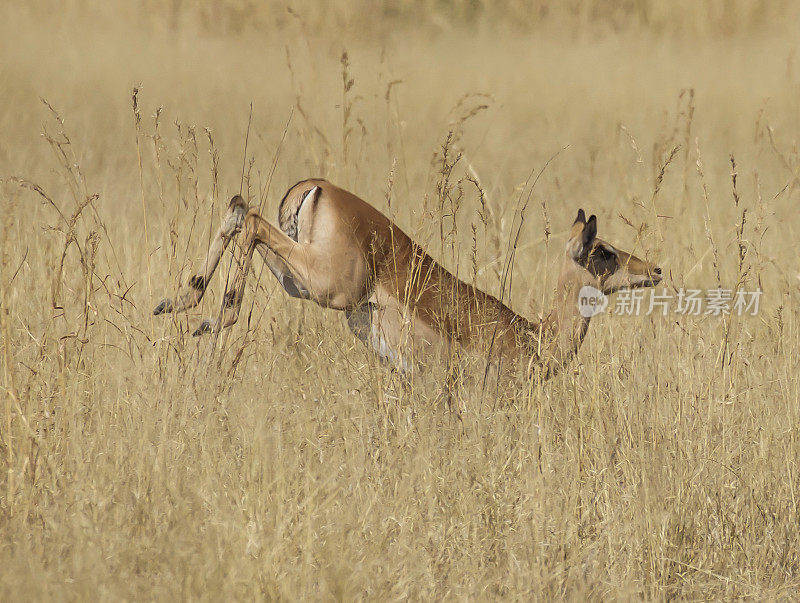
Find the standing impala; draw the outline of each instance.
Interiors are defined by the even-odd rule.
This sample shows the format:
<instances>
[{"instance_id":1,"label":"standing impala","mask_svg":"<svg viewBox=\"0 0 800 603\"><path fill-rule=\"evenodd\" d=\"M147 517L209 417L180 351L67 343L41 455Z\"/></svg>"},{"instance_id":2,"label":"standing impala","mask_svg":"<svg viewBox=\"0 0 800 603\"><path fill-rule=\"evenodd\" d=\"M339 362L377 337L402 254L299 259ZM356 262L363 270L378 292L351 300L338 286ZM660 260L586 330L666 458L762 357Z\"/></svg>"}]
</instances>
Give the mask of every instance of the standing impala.
<instances>
[{"instance_id":1,"label":"standing impala","mask_svg":"<svg viewBox=\"0 0 800 603\"><path fill-rule=\"evenodd\" d=\"M228 243L241 231L244 256L224 297L219 320L204 319L194 335L229 327L238 320L248 270L256 249L289 295L312 300L324 307L345 311L352 332L398 369L406 370L419 360L454 343L466 349L481 350L506 362L541 365L550 376L576 353L584 338L590 319L579 312L579 292L583 286L592 286L606 294L627 288L654 286L661 280L661 269L596 238L596 216L587 219L580 209L567 239L553 310L542 321L530 321L511 310L499 300L456 278L428 255L386 216L353 194L319 178L300 182L289 189L278 207L279 229L264 219L238 195L232 198L225 217L211 245L202 271L190 278L175 302L164 298L154 310L154 314L183 310L198 305Z\"/></svg>"}]
</instances>

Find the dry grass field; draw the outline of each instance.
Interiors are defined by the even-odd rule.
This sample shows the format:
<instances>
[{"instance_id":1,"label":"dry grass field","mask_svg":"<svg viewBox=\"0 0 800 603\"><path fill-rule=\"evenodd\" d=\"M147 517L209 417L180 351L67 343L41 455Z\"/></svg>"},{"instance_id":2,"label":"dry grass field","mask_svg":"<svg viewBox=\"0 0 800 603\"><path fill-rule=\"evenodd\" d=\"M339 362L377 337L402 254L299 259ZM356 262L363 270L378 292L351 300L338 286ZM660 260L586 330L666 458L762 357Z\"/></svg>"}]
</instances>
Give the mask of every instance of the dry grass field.
<instances>
[{"instance_id":1,"label":"dry grass field","mask_svg":"<svg viewBox=\"0 0 800 603\"><path fill-rule=\"evenodd\" d=\"M450 0L337 1L66 2L4 0L0 13L0 600L348 599L800 598L799 204L800 198L800 6L796 2L601 0ZM566 234L579 206L598 215L600 236L664 267L666 290L721 288L763 291L758 316L599 315L570 369L543 383L520 383L486 393L473 376L481 360L464 358L461 385L451 389L461 413L443 400L444 367L404 384L348 332L342 314L288 297L257 259L239 323L220 338L190 336L200 317L217 312L232 255L197 312L154 318L151 309L197 267L231 195L243 191L271 220L287 186L307 176L323 176L374 203L459 276L498 296L505 267L511 269L510 305L529 317L548 311ZM520 242L512 257L507 250L521 222Z\"/></svg>"}]
</instances>

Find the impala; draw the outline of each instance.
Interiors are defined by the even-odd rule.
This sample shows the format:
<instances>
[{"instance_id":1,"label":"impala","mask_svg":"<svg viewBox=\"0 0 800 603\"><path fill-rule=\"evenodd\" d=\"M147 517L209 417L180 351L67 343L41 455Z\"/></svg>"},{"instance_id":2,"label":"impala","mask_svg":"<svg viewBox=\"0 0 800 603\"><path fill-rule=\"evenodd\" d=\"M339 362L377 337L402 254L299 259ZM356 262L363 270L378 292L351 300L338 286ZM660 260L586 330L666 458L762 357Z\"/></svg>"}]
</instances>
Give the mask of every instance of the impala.
<instances>
[{"instance_id":1,"label":"impala","mask_svg":"<svg viewBox=\"0 0 800 603\"><path fill-rule=\"evenodd\" d=\"M202 271L190 277L175 301L164 299L155 307L154 314L183 310L198 305L227 245L240 232L243 253L217 319L204 319L194 334L199 335L233 325L238 320L247 275L256 249L289 296L312 300L323 307L345 311L349 327L358 339L372 346L381 357L400 370L408 370L419 361L455 344L466 350L477 350L516 366L521 362L543 368L545 377L553 374L578 352L591 319L579 311L579 291L589 285L607 295L621 289L653 286L661 281L661 269L596 237L596 216L586 218L583 210L579 210L566 241L553 309L544 319L532 321L520 316L496 298L460 280L441 266L386 216L355 195L319 178L301 181L289 189L278 207L279 228L264 219L238 195L233 197L221 225L210 246Z\"/></svg>"}]
</instances>

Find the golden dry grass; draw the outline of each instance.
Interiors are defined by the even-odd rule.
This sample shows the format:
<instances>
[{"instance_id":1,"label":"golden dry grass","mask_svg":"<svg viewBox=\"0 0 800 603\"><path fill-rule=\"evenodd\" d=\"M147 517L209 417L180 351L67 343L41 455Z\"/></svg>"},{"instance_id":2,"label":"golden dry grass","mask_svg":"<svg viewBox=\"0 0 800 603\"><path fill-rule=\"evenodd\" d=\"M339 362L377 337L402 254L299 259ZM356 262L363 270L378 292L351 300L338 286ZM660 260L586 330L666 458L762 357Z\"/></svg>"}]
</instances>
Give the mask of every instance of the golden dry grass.
<instances>
[{"instance_id":1,"label":"golden dry grass","mask_svg":"<svg viewBox=\"0 0 800 603\"><path fill-rule=\"evenodd\" d=\"M61 599L646 598L798 597L800 585L797 203L799 197L800 75L796 3L583 1L555 7L545 2L396 1L377 11L371 3L341 0L327 5L229 2L5 3L0 8L0 435L0 600ZM326 176L389 213L450 268L496 294L518 203L531 192L525 181L561 149L532 190L513 269L512 307L533 316L549 305L563 236L579 206L599 215L600 235L665 267L667 287L764 289L759 317L600 316L571 368L551 381L486 396L468 382L455 393L464 409L458 420L441 400L442 371L433 370L407 390L346 331L342 315L288 298L258 266L248 289L243 320L218 342L188 336L199 317L217 309L226 269L197 313L156 320L150 309L196 266L229 196L238 191L250 102L253 106L246 188L272 218L284 189L306 176ZM130 94L138 86L138 123Z\"/></svg>"}]
</instances>

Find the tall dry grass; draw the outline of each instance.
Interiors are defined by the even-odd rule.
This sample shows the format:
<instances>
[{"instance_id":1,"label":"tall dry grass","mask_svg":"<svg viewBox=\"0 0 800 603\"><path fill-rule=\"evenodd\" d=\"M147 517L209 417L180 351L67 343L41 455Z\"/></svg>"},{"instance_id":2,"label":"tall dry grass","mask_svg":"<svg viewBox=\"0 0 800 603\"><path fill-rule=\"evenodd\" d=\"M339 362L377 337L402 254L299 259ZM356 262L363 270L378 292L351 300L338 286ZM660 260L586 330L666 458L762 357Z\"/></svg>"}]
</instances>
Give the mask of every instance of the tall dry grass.
<instances>
[{"instance_id":1,"label":"tall dry grass","mask_svg":"<svg viewBox=\"0 0 800 603\"><path fill-rule=\"evenodd\" d=\"M800 89L795 3L592 2L458 2L396 1L379 10L359 1L327 4L154 3L7 3L0 7L0 436L0 599L326 598L797 598L798 573L798 232ZM598 316L572 368L549 381L488 396L471 386L469 358L451 390L462 410L458 418L444 402L445 369L431 371L408 389L347 332L341 315L287 297L257 264L239 324L220 339L190 337L198 318L217 312L232 256L197 313L155 320L150 309L197 265L229 197L241 188L270 217L286 187L306 176L325 176L380 207L459 276L499 295L510 241L522 223L508 296L513 307L530 316L547 311L564 234L579 206L599 215L600 236L664 266L666 288L762 287L759 317ZM247 157L242 152L252 103ZM532 178L555 155L533 188Z\"/></svg>"}]
</instances>

